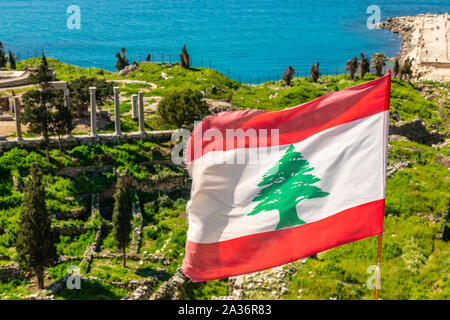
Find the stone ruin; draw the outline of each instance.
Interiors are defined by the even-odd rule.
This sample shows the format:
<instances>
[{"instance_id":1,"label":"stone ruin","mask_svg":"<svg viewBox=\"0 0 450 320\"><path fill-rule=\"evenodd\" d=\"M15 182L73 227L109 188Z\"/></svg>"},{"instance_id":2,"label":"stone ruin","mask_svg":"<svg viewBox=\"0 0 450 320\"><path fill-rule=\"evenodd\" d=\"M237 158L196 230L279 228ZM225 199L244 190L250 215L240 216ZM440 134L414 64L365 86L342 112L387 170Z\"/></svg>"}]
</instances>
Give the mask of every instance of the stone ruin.
<instances>
[{"instance_id":1,"label":"stone ruin","mask_svg":"<svg viewBox=\"0 0 450 320\"><path fill-rule=\"evenodd\" d=\"M144 99L142 91L138 92L137 96L133 98L133 113L137 118L139 131L136 133L128 135L124 135L121 130L120 115L120 102L119 87L114 87L114 114L115 131L113 135L106 135L99 137L97 130L99 121L111 115L106 111L97 111L96 91L96 87L90 87L90 131L90 135L86 137L83 136L75 138L71 133L65 140L87 140L87 142L92 143L98 138L99 141L111 137L119 138L120 137L135 136L138 138L143 138L149 134L145 131L144 114ZM22 126L20 122L20 118L22 106L19 97L15 96L13 99L14 112L16 125L16 141L21 144L34 145L40 144L40 139L30 139L24 140L22 133ZM65 104L67 108L71 108L70 103L70 92L67 88L67 84L62 82L54 82L55 89L64 89ZM152 135L157 136L161 133L165 136L166 132L156 132ZM4 139L0 139L0 150L2 146ZM9 147L13 147L16 145L12 145Z\"/></svg>"},{"instance_id":2,"label":"stone ruin","mask_svg":"<svg viewBox=\"0 0 450 320\"><path fill-rule=\"evenodd\" d=\"M9 98L7 97L0 97L0 114L5 113L6 113L10 112L11 108L10 107Z\"/></svg>"}]
</instances>

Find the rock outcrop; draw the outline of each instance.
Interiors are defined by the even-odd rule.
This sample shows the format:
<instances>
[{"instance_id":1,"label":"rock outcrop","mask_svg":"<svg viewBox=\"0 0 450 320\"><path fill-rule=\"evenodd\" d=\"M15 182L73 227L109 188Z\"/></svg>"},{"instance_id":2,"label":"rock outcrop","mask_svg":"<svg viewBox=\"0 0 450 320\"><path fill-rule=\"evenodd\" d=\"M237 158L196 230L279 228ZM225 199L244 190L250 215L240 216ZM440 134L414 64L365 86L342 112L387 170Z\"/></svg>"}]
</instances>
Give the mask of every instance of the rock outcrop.
<instances>
[{"instance_id":1,"label":"rock outcrop","mask_svg":"<svg viewBox=\"0 0 450 320\"><path fill-rule=\"evenodd\" d=\"M423 121L417 118L412 121L408 122L400 122L396 125L390 125L389 134L404 136L410 140L421 144L430 145L436 144L444 141L444 136L440 134L437 130L428 131Z\"/></svg>"},{"instance_id":2,"label":"rock outcrop","mask_svg":"<svg viewBox=\"0 0 450 320\"><path fill-rule=\"evenodd\" d=\"M128 75L133 72L139 69L139 66L135 64L132 64L127 66L118 73L118 74L119 77L123 77Z\"/></svg>"}]
</instances>

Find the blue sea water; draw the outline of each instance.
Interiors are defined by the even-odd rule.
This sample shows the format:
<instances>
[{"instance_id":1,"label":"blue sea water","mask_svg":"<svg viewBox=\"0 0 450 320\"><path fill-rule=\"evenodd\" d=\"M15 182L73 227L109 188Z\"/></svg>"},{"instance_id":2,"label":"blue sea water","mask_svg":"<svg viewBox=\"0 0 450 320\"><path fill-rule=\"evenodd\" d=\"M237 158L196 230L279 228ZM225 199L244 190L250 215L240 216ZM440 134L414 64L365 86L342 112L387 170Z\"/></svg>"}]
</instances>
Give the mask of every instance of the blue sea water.
<instances>
[{"instance_id":1,"label":"blue sea water","mask_svg":"<svg viewBox=\"0 0 450 320\"><path fill-rule=\"evenodd\" d=\"M0 40L23 58L36 55L43 49L47 55L67 62L85 67L100 67L113 70L115 63L114 54L126 46L129 60L145 59L146 54L150 52L155 60L178 61L181 48L185 43L195 66L212 67L237 80L248 82L260 82L280 77L286 66L291 65L302 75L309 73L310 64L320 61L322 74L344 71L346 61L363 51L368 55L377 52L384 52L389 56L395 55L400 48L399 36L385 30L371 30L366 27L366 22L370 15L366 11L370 5L379 5L382 21L388 17L426 13L450 12L450 1L434 0L353 0L341 1L317 0L313 1L301 0L67 0L0 0ZM81 29L68 29L66 23L69 16L66 12L69 5L78 5L81 11Z\"/></svg>"}]
</instances>

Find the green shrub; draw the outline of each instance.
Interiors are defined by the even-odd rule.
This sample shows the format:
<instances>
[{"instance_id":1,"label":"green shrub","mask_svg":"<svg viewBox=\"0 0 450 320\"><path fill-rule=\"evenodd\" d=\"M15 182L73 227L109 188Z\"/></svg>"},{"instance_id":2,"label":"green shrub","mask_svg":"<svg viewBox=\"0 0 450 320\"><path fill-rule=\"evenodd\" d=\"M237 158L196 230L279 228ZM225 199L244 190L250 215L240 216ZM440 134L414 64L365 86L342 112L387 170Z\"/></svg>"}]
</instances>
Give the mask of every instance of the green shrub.
<instances>
[{"instance_id":1,"label":"green shrub","mask_svg":"<svg viewBox=\"0 0 450 320\"><path fill-rule=\"evenodd\" d=\"M114 83L102 79L92 78L88 78L83 76L79 78L71 81L68 85L70 92L71 105L77 113L77 117L81 117L83 113L87 111L90 103L90 87L96 87L96 100L98 105L102 105L113 98L113 91Z\"/></svg>"},{"instance_id":2,"label":"green shrub","mask_svg":"<svg viewBox=\"0 0 450 320\"><path fill-rule=\"evenodd\" d=\"M205 116L209 114L209 109L201 94L189 89L181 92L173 92L168 94L160 103L157 109L157 112L160 117L169 124L179 128L186 127L191 128L195 120L200 120Z\"/></svg>"},{"instance_id":3,"label":"green shrub","mask_svg":"<svg viewBox=\"0 0 450 320\"><path fill-rule=\"evenodd\" d=\"M157 200L158 207L159 209L166 208L171 208L174 202L173 201L168 195L164 194L162 195L160 195Z\"/></svg>"}]
</instances>

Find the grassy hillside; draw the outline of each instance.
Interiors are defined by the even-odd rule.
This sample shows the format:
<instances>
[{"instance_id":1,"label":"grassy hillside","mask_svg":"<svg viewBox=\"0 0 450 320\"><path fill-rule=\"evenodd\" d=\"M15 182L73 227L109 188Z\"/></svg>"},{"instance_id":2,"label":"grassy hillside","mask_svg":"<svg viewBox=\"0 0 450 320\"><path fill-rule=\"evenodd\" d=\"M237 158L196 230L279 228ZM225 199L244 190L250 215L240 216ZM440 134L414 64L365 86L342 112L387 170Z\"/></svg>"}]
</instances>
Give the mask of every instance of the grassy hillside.
<instances>
[{"instance_id":1,"label":"grassy hillside","mask_svg":"<svg viewBox=\"0 0 450 320\"><path fill-rule=\"evenodd\" d=\"M58 235L57 248L59 255L72 258L70 262L62 262L47 270L46 285L64 276L69 265L80 266L84 278L81 290L61 290L54 299L119 299L132 293L134 288L119 287L118 282L128 283L152 278L156 279L148 290L154 292L175 273L183 258L187 226L184 204L189 198L189 184L179 184L186 176L183 168L170 165L170 145L141 142L135 144L89 145L60 151L52 149L49 162L42 150L15 148L0 155L0 266L15 262L16 256L14 247L23 195L21 188L33 161L44 170L47 195L47 207L52 214L54 228L80 230L72 235ZM392 136L389 147L389 168L394 168L387 181L385 229L383 244L381 299L450 299L449 261L450 253L450 222L448 217L450 206L449 147L446 143L424 145L401 136ZM372 74L352 82L347 75L323 76L317 84L306 78L295 78L290 88L284 88L279 80L255 85L243 84L230 79L214 70L203 68L184 69L177 65L143 63L140 69L123 78L101 69L86 69L68 65L53 59L48 59L59 80L69 80L84 76L89 76L114 80L140 80L133 83L120 82L122 97L121 109L123 132L137 131L137 126L129 114L131 95L141 90L151 103L173 90L191 89L204 91L208 99L229 101L236 108L253 108L269 110L278 110L304 103L329 92L343 89L375 78ZM244 280L245 298L316 299L373 299L373 290L367 289L368 268L376 262L376 238L369 238L320 253L316 258L304 259L283 267L278 281L270 281L274 276L267 271L252 275ZM137 260L129 261L128 268L122 268L120 258L94 258L88 270L83 255L102 225L103 230L97 253L107 255L116 253L110 227L113 185L121 171L126 171L140 184L147 188L135 191L135 199L143 215L136 215L132 225L137 228L142 224L142 235L136 252L129 249L128 253L138 255ZM412 84L394 79L392 84L391 125L400 126L419 117L429 132L435 130L446 139L449 129L449 98L450 84L432 83ZM188 282L180 297L189 299L209 299L213 296L226 296L230 294L226 280L198 283ZM0 299L22 299L36 291L33 277L0 282ZM147 130L169 127L150 110L146 112ZM40 62L37 58L18 63L19 68L34 66ZM93 204L99 193L99 211ZM213 85L218 90L214 95L209 92ZM78 217L73 216L74 212L85 212ZM104 109L112 109L112 104L107 104Z\"/></svg>"}]
</instances>

